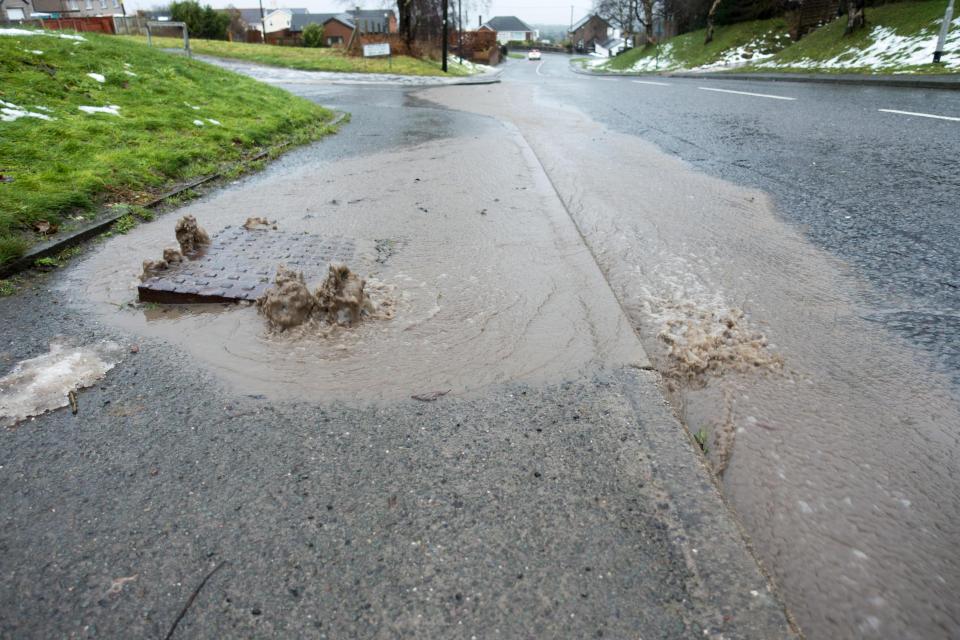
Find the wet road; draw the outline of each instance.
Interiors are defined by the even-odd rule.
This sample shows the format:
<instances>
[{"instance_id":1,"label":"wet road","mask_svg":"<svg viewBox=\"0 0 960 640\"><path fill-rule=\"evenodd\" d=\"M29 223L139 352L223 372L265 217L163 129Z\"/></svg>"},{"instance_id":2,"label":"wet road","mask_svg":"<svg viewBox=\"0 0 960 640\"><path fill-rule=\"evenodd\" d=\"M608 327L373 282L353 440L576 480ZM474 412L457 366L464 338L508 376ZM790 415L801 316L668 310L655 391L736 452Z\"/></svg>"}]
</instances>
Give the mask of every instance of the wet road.
<instances>
[{"instance_id":1,"label":"wet road","mask_svg":"<svg viewBox=\"0 0 960 640\"><path fill-rule=\"evenodd\" d=\"M943 159L956 149L958 122L890 112L900 111L957 116L960 101L955 93L809 85L654 78L594 78L571 73L563 56L547 56L542 63L509 62L501 88L419 93L452 108L486 114L517 129L529 141L667 382L672 402L693 433L703 429L726 492L809 638L954 638L960 629L960 564L954 551L960 507L956 460L960 456L957 343L958 221L951 203L959 191L957 175Z\"/></svg>"},{"instance_id":2,"label":"wet road","mask_svg":"<svg viewBox=\"0 0 960 640\"><path fill-rule=\"evenodd\" d=\"M779 596L761 572L693 445L670 412L628 319L530 147L519 134L487 118L437 107L397 87L345 87L319 83L291 85L290 90L352 113L352 123L336 136L290 152L270 166L92 248L63 271L32 277L19 295L0 299L0 375L47 351L50 343L98 346L112 340L124 357L101 381L77 393L76 415L62 408L0 433L0 635L12 637L188 637L445 638L589 637L724 638L793 637ZM347 331L286 340L267 333L254 309L219 306L184 309L134 303L139 262L173 243L174 220L195 213L212 233L257 214L275 219L284 230L355 235L358 270L390 287L397 301L395 317ZM433 402L416 402L409 394L449 390Z\"/></svg>"},{"instance_id":3,"label":"wet road","mask_svg":"<svg viewBox=\"0 0 960 640\"><path fill-rule=\"evenodd\" d=\"M960 143L960 92L771 82L747 82L655 77L597 78L570 73L567 57L549 56L532 70L516 64L510 71L528 83L538 83L549 96L585 110L612 129L642 137L712 175L772 193L779 212L815 244L850 263L874 286L867 301L869 320L906 337L935 357L940 368L960 384L960 197L960 173L955 169ZM949 120L897 112L954 118Z\"/></svg>"}]
</instances>

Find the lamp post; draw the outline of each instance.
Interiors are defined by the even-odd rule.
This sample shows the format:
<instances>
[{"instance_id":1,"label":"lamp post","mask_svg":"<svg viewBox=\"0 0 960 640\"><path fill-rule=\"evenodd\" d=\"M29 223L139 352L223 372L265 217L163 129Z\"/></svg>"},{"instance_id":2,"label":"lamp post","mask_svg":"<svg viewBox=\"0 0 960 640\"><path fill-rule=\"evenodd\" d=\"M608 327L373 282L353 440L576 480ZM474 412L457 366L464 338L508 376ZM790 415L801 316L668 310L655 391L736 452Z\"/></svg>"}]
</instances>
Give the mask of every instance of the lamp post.
<instances>
[{"instance_id":1,"label":"lamp post","mask_svg":"<svg viewBox=\"0 0 960 640\"><path fill-rule=\"evenodd\" d=\"M945 14L939 35L936 49L934 53L934 57L933 62L936 64L940 63L947 34L949 29L954 7L954 0L950 0L946 9Z\"/></svg>"},{"instance_id":2,"label":"lamp post","mask_svg":"<svg viewBox=\"0 0 960 640\"><path fill-rule=\"evenodd\" d=\"M460 61L461 67L463 64L463 57L462 53L463 45L463 36L462 9L462 0L458 0L458 50Z\"/></svg>"}]
</instances>

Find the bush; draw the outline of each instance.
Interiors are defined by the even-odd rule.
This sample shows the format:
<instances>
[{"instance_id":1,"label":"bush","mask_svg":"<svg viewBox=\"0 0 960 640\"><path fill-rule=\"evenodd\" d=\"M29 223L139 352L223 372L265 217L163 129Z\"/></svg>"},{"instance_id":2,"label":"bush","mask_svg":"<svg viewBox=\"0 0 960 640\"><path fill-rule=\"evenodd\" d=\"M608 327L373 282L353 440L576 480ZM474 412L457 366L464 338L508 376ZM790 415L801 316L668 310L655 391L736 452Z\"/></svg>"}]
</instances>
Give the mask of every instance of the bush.
<instances>
[{"instance_id":1,"label":"bush","mask_svg":"<svg viewBox=\"0 0 960 640\"><path fill-rule=\"evenodd\" d=\"M302 33L302 42L304 47L317 48L323 46L324 34L324 30L322 25L314 23L304 26Z\"/></svg>"},{"instance_id":2,"label":"bush","mask_svg":"<svg viewBox=\"0 0 960 640\"><path fill-rule=\"evenodd\" d=\"M224 12L214 10L209 4L202 8L196 0L182 0L171 3L170 12L172 20L186 23L190 37L206 39L226 39L228 28L230 24L230 15Z\"/></svg>"}]
</instances>

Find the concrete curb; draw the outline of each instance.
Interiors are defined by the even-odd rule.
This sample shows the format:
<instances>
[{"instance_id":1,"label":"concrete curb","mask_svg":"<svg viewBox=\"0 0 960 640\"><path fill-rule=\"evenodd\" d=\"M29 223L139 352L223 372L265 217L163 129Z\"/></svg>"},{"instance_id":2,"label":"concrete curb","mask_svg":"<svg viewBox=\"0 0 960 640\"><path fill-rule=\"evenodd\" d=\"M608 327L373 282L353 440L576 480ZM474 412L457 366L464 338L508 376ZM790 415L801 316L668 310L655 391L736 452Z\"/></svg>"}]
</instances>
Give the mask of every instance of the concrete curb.
<instances>
[{"instance_id":1,"label":"concrete curb","mask_svg":"<svg viewBox=\"0 0 960 640\"><path fill-rule=\"evenodd\" d=\"M960 74L948 74L923 76L907 75L891 75L877 76L854 74L813 74L779 73L690 72L637 73L599 73L579 68L571 62L570 67L572 72L582 75L600 77L632 77L718 79L724 80L844 84L859 86L885 86L920 89L960 90Z\"/></svg>"},{"instance_id":2,"label":"concrete curb","mask_svg":"<svg viewBox=\"0 0 960 640\"><path fill-rule=\"evenodd\" d=\"M130 212L124 212L93 221L89 224L64 235L32 246L25 254L16 260L0 266L0 278L6 278L31 268L38 259L54 256L67 249L105 233L122 217ZM155 198L141 206L152 209L160 205L169 199L191 189L222 177L223 173L215 173L195 179ZM270 152L269 148L260 152L237 165L258 161L268 156ZM341 123L348 114L344 112L338 112L336 117L328 125L335 126ZM281 145L275 149L282 149L285 145Z\"/></svg>"}]
</instances>

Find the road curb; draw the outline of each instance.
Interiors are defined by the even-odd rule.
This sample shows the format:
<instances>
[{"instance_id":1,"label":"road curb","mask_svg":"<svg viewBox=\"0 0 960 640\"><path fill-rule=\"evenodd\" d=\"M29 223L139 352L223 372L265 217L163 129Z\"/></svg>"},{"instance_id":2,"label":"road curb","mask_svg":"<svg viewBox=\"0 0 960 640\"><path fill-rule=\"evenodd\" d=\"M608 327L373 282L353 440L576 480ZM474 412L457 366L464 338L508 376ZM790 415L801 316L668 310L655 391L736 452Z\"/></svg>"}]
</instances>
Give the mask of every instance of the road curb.
<instances>
[{"instance_id":1,"label":"road curb","mask_svg":"<svg viewBox=\"0 0 960 640\"><path fill-rule=\"evenodd\" d=\"M124 211L92 222L61 237L34 245L20 258L0 266L0 278L6 278L31 268L37 260L54 256L67 249L105 233L122 217L129 214L129 210ZM157 207L173 197L223 176L222 172L197 178L157 197L141 206L150 209ZM257 161L267 157L271 150L283 149L286 145L281 145L274 148L263 150L245 161L239 162L234 167ZM326 126L336 126L342 122L348 114L344 112L337 112L336 117Z\"/></svg>"},{"instance_id":2,"label":"road curb","mask_svg":"<svg viewBox=\"0 0 960 640\"><path fill-rule=\"evenodd\" d=\"M685 72L641 73L600 73L578 68L571 61L570 70L581 75L600 77L621 77L676 78L697 79L809 83L834 84L844 84L858 86L884 86L920 89L960 90L960 74L950 74L923 76L893 75L876 76L853 74L805 74L783 73Z\"/></svg>"}]
</instances>

